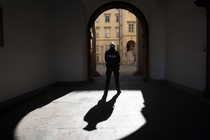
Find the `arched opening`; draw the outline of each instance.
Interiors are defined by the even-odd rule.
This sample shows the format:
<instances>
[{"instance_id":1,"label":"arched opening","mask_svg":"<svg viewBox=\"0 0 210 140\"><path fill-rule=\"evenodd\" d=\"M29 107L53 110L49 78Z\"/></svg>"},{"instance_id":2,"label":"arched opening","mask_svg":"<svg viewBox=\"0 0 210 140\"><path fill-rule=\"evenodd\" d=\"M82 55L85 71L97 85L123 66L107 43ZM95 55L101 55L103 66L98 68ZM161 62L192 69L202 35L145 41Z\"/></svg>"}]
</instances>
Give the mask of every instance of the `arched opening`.
<instances>
[{"instance_id":1,"label":"arched opening","mask_svg":"<svg viewBox=\"0 0 210 140\"><path fill-rule=\"evenodd\" d=\"M127 52L126 50L127 58L127 63L130 64L134 64L138 61L136 60L137 58L138 53L137 55L136 53L136 42L132 40L131 40L127 42L126 46Z\"/></svg>"},{"instance_id":2,"label":"arched opening","mask_svg":"<svg viewBox=\"0 0 210 140\"><path fill-rule=\"evenodd\" d=\"M131 12L137 17L139 22L137 24L139 30L141 30L141 32L137 31L138 33L138 38L137 36L138 41L136 42L141 42L141 44L132 43L132 40L130 40L131 42L128 41L127 45L131 46L132 45L136 47L136 48L140 48L138 50L139 57L140 55L141 57L136 58L137 62L137 71L134 73L137 75L141 75L144 80L146 80L150 77L148 76L149 70L149 43L148 24L146 19L142 12L137 8L131 4L130 4L126 2L112 2L105 4L98 8L92 15L88 23L87 32L88 36L87 40L88 52L87 50L88 56L88 79L91 80L96 72L96 66L95 61L93 64L93 60L92 56L96 56L95 53L94 55L96 47L94 42L93 44L95 38L93 38L93 34L95 34L95 28L93 28L94 26L95 21L100 14L107 10L115 8L119 8L127 10Z\"/></svg>"}]
</instances>

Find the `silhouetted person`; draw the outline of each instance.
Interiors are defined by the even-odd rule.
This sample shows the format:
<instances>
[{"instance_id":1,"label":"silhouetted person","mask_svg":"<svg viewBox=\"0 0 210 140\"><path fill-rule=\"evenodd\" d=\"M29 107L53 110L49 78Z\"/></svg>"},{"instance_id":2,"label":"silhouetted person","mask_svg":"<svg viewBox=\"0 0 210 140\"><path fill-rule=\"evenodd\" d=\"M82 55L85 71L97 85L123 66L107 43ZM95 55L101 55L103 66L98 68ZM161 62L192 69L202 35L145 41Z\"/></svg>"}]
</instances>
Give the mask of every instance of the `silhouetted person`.
<instances>
[{"instance_id":1,"label":"silhouetted person","mask_svg":"<svg viewBox=\"0 0 210 140\"><path fill-rule=\"evenodd\" d=\"M86 127L82 129L88 130L89 131L94 130L96 129L96 125L100 122L107 120L111 115L113 111L115 102L116 102L116 100L120 94L118 92L115 96L114 95L110 101L106 102L107 94L108 93L104 93L101 100L98 101L98 104L91 108L84 117L84 121L86 121L88 123Z\"/></svg>"},{"instance_id":2,"label":"silhouetted person","mask_svg":"<svg viewBox=\"0 0 210 140\"><path fill-rule=\"evenodd\" d=\"M103 92L107 93L109 89L110 81L112 73L112 72L114 73L115 83L117 91L117 93L121 93L120 89L119 80L119 75L120 61L120 57L119 52L115 50L115 45L112 41L110 44L110 49L105 52L105 60L107 69L106 70L106 76L105 91Z\"/></svg>"}]
</instances>

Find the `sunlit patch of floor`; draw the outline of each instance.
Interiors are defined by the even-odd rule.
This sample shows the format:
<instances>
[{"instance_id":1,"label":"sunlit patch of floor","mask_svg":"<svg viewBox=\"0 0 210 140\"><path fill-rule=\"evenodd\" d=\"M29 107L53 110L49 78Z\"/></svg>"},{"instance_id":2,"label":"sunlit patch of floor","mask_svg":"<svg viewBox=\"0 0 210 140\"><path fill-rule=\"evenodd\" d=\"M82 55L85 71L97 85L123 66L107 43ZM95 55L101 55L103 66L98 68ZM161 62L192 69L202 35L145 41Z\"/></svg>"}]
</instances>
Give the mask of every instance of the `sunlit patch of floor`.
<instances>
[{"instance_id":1,"label":"sunlit patch of floor","mask_svg":"<svg viewBox=\"0 0 210 140\"><path fill-rule=\"evenodd\" d=\"M142 108L144 108L144 100L142 94L140 90L122 90L122 93L118 97L114 105L114 109L110 117L106 120L98 123L95 130L89 131L83 129L88 123L84 121L84 117L89 110L98 103L101 99L103 95L103 91L75 91L53 101L47 105L37 109L27 114L19 123L16 128L14 136L16 140L71 140L102 140L102 139L106 140L119 139L131 134L143 126L146 122L145 118L141 113ZM109 91L106 101L110 100L116 95L116 91Z\"/></svg>"}]
</instances>

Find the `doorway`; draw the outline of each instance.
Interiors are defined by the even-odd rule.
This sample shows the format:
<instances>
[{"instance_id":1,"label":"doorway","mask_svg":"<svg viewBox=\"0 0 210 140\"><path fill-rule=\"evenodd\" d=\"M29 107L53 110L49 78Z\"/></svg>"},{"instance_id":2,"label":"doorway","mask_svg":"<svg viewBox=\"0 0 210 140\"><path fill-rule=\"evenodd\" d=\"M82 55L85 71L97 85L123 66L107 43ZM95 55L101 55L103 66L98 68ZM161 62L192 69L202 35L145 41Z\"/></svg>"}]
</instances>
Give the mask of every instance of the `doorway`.
<instances>
[{"instance_id":1,"label":"doorway","mask_svg":"<svg viewBox=\"0 0 210 140\"><path fill-rule=\"evenodd\" d=\"M96 28L95 27L95 21L96 23L98 17L104 12L111 9L124 9L134 14L137 18L136 29L137 27L136 41L132 40L133 39L128 40L125 44L126 51L133 55L135 55L132 62L128 62L131 63L136 63L136 70L134 74L135 75L139 75L141 76L143 80L147 80L149 77L148 72L149 74L149 41L148 26L146 18L140 10L134 6L126 2L112 2L105 4L98 8L92 15L89 21L88 26L88 37L87 41L88 45L87 45L89 49L88 50L88 77L90 81L94 76L98 76L99 74L96 69L96 61L100 59L97 57L96 52L97 48L96 43L96 36L98 32ZM133 50L131 49L137 49L137 54L133 54L132 52ZM121 44L120 40L119 42L119 46ZM132 29L132 24L131 27Z\"/></svg>"}]
</instances>

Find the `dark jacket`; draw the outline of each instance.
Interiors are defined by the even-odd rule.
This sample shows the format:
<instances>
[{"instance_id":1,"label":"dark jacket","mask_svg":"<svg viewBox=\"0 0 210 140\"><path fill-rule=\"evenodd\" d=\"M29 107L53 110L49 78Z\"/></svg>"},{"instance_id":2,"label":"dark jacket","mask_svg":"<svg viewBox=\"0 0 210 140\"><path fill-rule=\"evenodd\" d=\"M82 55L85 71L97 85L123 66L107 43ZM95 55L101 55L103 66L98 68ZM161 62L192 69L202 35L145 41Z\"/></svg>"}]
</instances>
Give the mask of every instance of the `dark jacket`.
<instances>
[{"instance_id":1,"label":"dark jacket","mask_svg":"<svg viewBox=\"0 0 210 140\"><path fill-rule=\"evenodd\" d=\"M107 51L106 51L105 55L106 67L109 68L114 68L119 69L120 61L120 57L119 52L114 49L115 48L111 48Z\"/></svg>"}]
</instances>

